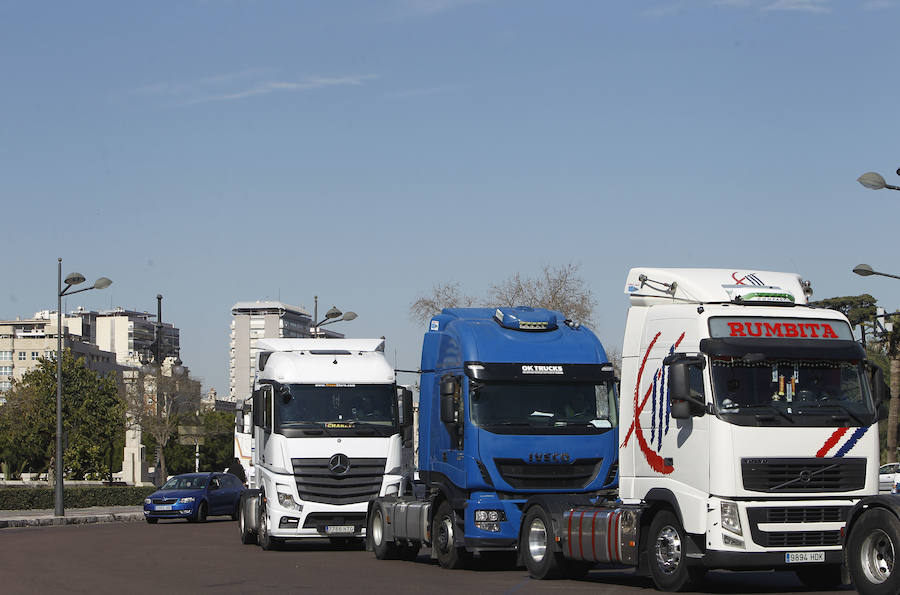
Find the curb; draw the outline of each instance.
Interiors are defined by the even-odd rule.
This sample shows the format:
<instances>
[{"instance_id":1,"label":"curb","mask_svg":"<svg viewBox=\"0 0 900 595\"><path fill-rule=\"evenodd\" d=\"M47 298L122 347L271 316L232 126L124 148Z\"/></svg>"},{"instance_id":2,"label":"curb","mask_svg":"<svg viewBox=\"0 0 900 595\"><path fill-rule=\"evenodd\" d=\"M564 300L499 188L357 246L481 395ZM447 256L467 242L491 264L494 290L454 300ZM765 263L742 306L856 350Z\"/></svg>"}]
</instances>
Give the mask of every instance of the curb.
<instances>
[{"instance_id":1,"label":"curb","mask_svg":"<svg viewBox=\"0 0 900 595\"><path fill-rule=\"evenodd\" d=\"M0 529L6 528L46 526L81 524L124 522L133 522L144 521L144 516L143 512L131 512L127 513L112 513L88 515L79 515L63 517L57 517L53 516L45 517L0 520Z\"/></svg>"}]
</instances>

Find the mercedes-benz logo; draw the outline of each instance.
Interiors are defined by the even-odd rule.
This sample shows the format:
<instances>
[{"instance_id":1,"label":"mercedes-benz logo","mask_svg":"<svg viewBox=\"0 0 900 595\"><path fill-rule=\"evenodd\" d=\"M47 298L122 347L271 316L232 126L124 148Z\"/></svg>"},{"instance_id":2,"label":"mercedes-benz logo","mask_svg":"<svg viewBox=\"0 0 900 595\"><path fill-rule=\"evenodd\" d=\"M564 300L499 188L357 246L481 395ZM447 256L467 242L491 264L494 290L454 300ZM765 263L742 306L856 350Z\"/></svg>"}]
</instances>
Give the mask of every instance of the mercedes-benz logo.
<instances>
[{"instance_id":1,"label":"mercedes-benz logo","mask_svg":"<svg viewBox=\"0 0 900 595\"><path fill-rule=\"evenodd\" d=\"M342 475L347 473L350 468L350 462L347 456L339 453L332 456L329 461L329 470L336 475Z\"/></svg>"}]
</instances>

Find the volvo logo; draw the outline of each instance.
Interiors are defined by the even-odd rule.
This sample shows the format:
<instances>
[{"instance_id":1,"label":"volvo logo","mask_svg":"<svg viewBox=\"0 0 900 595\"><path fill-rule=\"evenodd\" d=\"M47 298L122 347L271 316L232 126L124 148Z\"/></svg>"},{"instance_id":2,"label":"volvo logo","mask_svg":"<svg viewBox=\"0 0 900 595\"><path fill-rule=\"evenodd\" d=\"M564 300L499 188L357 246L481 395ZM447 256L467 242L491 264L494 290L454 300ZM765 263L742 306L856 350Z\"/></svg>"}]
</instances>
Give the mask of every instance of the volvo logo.
<instances>
[{"instance_id":1,"label":"volvo logo","mask_svg":"<svg viewBox=\"0 0 900 595\"><path fill-rule=\"evenodd\" d=\"M799 477L800 481L804 483L808 483L811 481L812 477L812 472L806 469L805 469L800 472Z\"/></svg>"},{"instance_id":2,"label":"volvo logo","mask_svg":"<svg viewBox=\"0 0 900 595\"><path fill-rule=\"evenodd\" d=\"M350 469L350 462L347 456L339 453L332 456L329 461L329 470L336 475L345 475Z\"/></svg>"}]
</instances>

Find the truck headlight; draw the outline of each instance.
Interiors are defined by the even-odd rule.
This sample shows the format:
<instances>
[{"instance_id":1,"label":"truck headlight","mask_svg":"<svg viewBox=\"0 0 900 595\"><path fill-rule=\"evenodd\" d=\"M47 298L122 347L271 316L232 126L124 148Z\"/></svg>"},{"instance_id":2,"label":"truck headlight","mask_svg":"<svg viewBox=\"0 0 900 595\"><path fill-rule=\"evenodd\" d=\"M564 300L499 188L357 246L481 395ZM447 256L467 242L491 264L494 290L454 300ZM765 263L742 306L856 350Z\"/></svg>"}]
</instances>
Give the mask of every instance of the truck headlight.
<instances>
[{"instance_id":1,"label":"truck headlight","mask_svg":"<svg viewBox=\"0 0 900 595\"><path fill-rule=\"evenodd\" d=\"M286 508L291 510L302 511L302 506L294 500L292 494L282 492L278 491L277 494L278 502L281 507Z\"/></svg>"},{"instance_id":2,"label":"truck headlight","mask_svg":"<svg viewBox=\"0 0 900 595\"><path fill-rule=\"evenodd\" d=\"M500 522L506 521L506 516L504 510L474 510L474 516L475 526L482 530L493 532L500 532Z\"/></svg>"},{"instance_id":3,"label":"truck headlight","mask_svg":"<svg viewBox=\"0 0 900 595\"><path fill-rule=\"evenodd\" d=\"M742 535L742 531L740 518L738 508L736 502L726 501L721 501L720 506L722 527L738 535Z\"/></svg>"}]
</instances>

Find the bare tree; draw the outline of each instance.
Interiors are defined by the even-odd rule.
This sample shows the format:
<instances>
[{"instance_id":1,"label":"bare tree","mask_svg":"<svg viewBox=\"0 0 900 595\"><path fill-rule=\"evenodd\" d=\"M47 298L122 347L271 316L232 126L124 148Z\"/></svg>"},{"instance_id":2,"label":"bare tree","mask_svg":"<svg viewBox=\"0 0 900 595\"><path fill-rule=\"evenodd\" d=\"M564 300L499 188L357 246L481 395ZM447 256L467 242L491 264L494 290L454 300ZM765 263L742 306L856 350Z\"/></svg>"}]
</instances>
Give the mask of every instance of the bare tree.
<instances>
[{"instance_id":1,"label":"bare tree","mask_svg":"<svg viewBox=\"0 0 900 595\"><path fill-rule=\"evenodd\" d=\"M459 283L451 282L435 285L430 294L418 298L410 307L411 320L422 323L426 322L444 308L463 307L482 305L487 307L504 306L526 306L546 308L559 311L569 318L581 322L591 323L596 302L590 289L580 274L578 265L571 263L559 266L545 265L539 275L533 278L525 277L517 273L508 279L490 287L487 298L483 300L462 293Z\"/></svg>"},{"instance_id":2,"label":"bare tree","mask_svg":"<svg viewBox=\"0 0 900 595\"><path fill-rule=\"evenodd\" d=\"M533 278L523 277L518 273L503 282L490 286L488 301L491 305L540 307L559 311L569 318L577 321L590 323L596 302L590 289L579 273L579 266L572 263L559 266L544 265L540 275Z\"/></svg>"},{"instance_id":3,"label":"bare tree","mask_svg":"<svg viewBox=\"0 0 900 595\"><path fill-rule=\"evenodd\" d=\"M155 474L155 483L160 486L167 476L164 448L177 430L180 415L187 412L194 411L199 407L201 388L200 382L187 376L180 377L164 373L164 369L158 368L152 373L134 372L123 384L122 390L126 406L127 418L131 427L138 426L143 431L152 436L156 444L156 454L158 461Z\"/></svg>"},{"instance_id":4,"label":"bare tree","mask_svg":"<svg viewBox=\"0 0 900 595\"><path fill-rule=\"evenodd\" d=\"M410 316L413 321L420 323L425 323L433 316L440 313L443 308L471 307L475 305L476 301L473 297L461 293L460 285L457 281L434 285L430 294L417 298L410 307Z\"/></svg>"}]
</instances>

